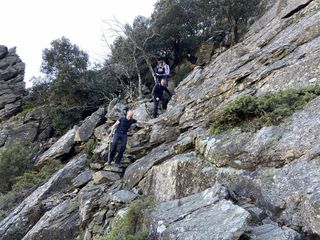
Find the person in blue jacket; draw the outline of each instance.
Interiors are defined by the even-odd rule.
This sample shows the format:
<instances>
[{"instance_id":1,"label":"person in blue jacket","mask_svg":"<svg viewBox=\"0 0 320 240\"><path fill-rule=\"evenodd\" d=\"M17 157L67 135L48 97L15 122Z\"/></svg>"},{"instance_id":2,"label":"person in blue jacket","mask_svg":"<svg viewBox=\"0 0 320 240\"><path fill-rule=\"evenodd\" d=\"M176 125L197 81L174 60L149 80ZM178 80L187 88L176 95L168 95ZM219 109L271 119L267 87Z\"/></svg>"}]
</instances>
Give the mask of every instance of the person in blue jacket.
<instances>
[{"instance_id":1,"label":"person in blue jacket","mask_svg":"<svg viewBox=\"0 0 320 240\"><path fill-rule=\"evenodd\" d=\"M111 129L111 133L109 137L111 137L112 133L114 132L113 142L109 158L105 164L110 165L113 161L117 151L117 147L120 142L120 147L115 164L116 167L121 167L121 161L126 148L127 140L127 133L130 128L133 124L139 123L144 124L151 125L152 123L147 122L134 119L133 117L133 113L132 111L128 111L125 117L120 117L112 127Z\"/></svg>"}]
</instances>

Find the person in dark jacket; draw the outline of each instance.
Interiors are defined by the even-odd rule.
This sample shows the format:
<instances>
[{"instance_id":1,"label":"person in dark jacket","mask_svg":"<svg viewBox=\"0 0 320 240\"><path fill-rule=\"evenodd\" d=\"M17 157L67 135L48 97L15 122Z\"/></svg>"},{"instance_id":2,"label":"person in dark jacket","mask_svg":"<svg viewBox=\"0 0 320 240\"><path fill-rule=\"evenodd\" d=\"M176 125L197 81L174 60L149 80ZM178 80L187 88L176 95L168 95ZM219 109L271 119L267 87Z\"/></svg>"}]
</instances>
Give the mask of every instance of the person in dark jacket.
<instances>
[{"instance_id":1,"label":"person in dark jacket","mask_svg":"<svg viewBox=\"0 0 320 240\"><path fill-rule=\"evenodd\" d=\"M166 71L165 67L164 62L163 60L159 60L157 65L154 69L154 73L156 78L156 84L160 83L161 79L165 78Z\"/></svg>"},{"instance_id":2,"label":"person in dark jacket","mask_svg":"<svg viewBox=\"0 0 320 240\"><path fill-rule=\"evenodd\" d=\"M196 65L197 59L197 57L196 57L192 54L189 52L187 54L187 61L193 65Z\"/></svg>"},{"instance_id":3,"label":"person in dark jacket","mask_svg":"<svg viewBox=\"0 0 320 240\"><path fill-rule=\"evenodd\" d=\"M133 112L131 111L127 111L127 113L125 117L120 117L112 127L111 129L111 133L109 137L111 137L111 136L114 131L113 142L109 159L107 160L106 165L110 165L112 162L116 154L118 143L119 145L119 141L121 145L115 163L116 168L117 167L121 167L121 161L126 148L127 140L127 133L130 127L134 124L138 123L150 125L153 123L142 121L137 121L137 120L133 118Z\"/></svg>"},{"instance_id":4,"label":"person in dark jacket","mask_svg":"<svg viewBox=\"0 0 320 240\"><path fill-rule=\"evenodd\" d=\"M154 102L153 117L156 118L158 114L158 109L160 101L162 102L162 105L163 109L166 109L169 99L168 98L164 96L164 91L168 93L171 98L172 94L171 93L166 86L166 80L164 79L162 79L160 83L155 85L152 91L153 100Z\"/></svg>"}]
</instances>

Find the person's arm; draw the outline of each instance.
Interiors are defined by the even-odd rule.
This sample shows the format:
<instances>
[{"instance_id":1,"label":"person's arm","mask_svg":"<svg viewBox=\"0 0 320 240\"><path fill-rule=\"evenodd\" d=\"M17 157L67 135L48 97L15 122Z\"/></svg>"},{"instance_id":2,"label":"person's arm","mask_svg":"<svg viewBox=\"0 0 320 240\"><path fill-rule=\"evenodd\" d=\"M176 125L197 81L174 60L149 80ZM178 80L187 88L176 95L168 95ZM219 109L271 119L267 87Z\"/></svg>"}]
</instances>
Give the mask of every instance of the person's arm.
<instances>
[{"instance_id":1,"label":"person's arm","mask_svg":"<svg viewBox=\"0 0 320 240\"><path fill-rule=\"evenodd\" d=\"M170 74L170 68L168 64L166 64L165 71L165 75L169 76Z\"/></svg>"},{"instance_id":2,"label":"person's arm","mask_svg":"<svg viewBox=\"0 0 320 240\"><path fill-rule=\"evenodd\" d=\"M153 70L155 75L158 76L159 76L158 69L156 66Z\"/></svg>"},{"instance_id":3,"label":"person's arm","mask_svg":"<svg viewBox=\"0 0 320 240\"><path fill-rule=\"evenodd\" d=\"M159 85L155 85L152 91L152 94L157 101L159 101L158 86Z\"/></svg>"},{"instance_id":4,"label":"person's arm","mask_svg":"<svg viewBox=\"0 0 320 240\"><path fill-rule=\"evenodd\" d=\"M112 135L113 134L115 129L120 123L120 121L118 120L112 125L110 135Z\"/></svg>"},{"instance_id":5,"label":"person's arm","mask_svg":"<svg viewBox=\"0 0 320 240\"><path fill-rule=\"evenodd\" d=\"M153 125L153 123L149 121L142 121L141 120L137 121L138 124L149 125Z\"/></svg>"}]
</instances>

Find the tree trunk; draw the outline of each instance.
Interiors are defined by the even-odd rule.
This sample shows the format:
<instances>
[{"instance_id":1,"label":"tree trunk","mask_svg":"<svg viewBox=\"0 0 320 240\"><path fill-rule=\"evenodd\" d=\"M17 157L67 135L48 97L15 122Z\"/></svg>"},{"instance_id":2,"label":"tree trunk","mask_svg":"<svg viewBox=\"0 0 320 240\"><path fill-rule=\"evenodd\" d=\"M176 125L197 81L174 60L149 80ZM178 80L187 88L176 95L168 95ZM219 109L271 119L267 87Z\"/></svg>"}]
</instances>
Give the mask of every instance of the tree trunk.
<instances>
[{"instance_id":1,"label":"tree trunk","mask_svg":"<svg viewBox=\"0 0 320 240\"><path fill-rule=\"evenodd\" d=\"M237 22L234 22L231 27L232 39L232 45L234 45L239 41L238 26Z\"/></svg>"},{"instance_id":2,"label":"tree trunk","mask_svg":"<svg viewBox=\"0 0 320 240\"><path fill-rule=\"evenodd\" d=\"M145 60L149 69L149 70L153 77L155 84L157 83L157 80L155 75L150 61L146 53L143 51L143 57Z\"/></svg>"},{"instance_id":3,"label":"tree trunk","mask_svg":"<svg viewBox=\"0 0 320 240\"><path fill-rule=\"evenodd\" d=\"M137 60L135 56L132 58L134 59L135 67L137 72L138 80L138 99L142 99L142 82L141 75L139 69Z\"/></svg>"}]
</instances>

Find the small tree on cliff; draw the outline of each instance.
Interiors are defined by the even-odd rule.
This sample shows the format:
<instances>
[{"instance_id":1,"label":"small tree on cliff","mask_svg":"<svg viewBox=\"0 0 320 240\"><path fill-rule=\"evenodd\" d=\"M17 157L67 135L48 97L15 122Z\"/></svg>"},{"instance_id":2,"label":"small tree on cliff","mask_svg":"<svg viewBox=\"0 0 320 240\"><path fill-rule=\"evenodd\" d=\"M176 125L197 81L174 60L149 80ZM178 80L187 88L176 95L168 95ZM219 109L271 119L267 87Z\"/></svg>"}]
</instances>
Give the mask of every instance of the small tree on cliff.
<instances>
[{"instance_id":1,"label":"small tree on cliff","mask_svg":"<svg viewBox=\"0 0 320 240\"><path fill-rule=\"evenodd\" d=\"M52 83L52 88L54 99L62 103L77 103L78 100L73 96L77 90L78 82L81 77L86 73L88 65L88 54L80 49L77 45L71 43L70 40L65 37L51 41L51 48L47 48L43 50L43 61L41 67L41 72L45 73Z\"/></svg>"},{"instance_id":2,"label":"small tree on cliff","mask_svg":"<svg viewBox=\"0 0 320 240\"><path fill-rule=\"evenodd\" d=\"M108 45L112 52L111 61L119 63L119 58L121 63L123 63L123 59L127 59L126 64L124 64L128 66L128 73L132 69L134 69L138 79L138 89L139 97L143 96L142 95L141 90L142 83L141 72L140 74L141 69L139 67L144 60L150 73L154 78L153 67L152 69L151 59L154 58L154 54L152 53L152 49L149 45L157 34L151 31L149 27L150 22L149 19L142 16L137 16L134 20L133 25L127 24L123 24L115 19L104 22L107 24L106 34L117 38L112 46Z\"/></svg>"},{"instance_id":3,"label":"small tree on cliff","mask_svg":"<svg viewBox=\"0 0 320 240\"><path fill-rule=\"evenodd\" d=\"M261 4L259 0L216 0L214 8L216 9L217 18L217 24L222 25L227 24L231 33L232 39L232 44L238 43L239 39L239 27L242 25L246 25L250 18L258 15L260 10Z\"/></svg>"}]
</instances>

